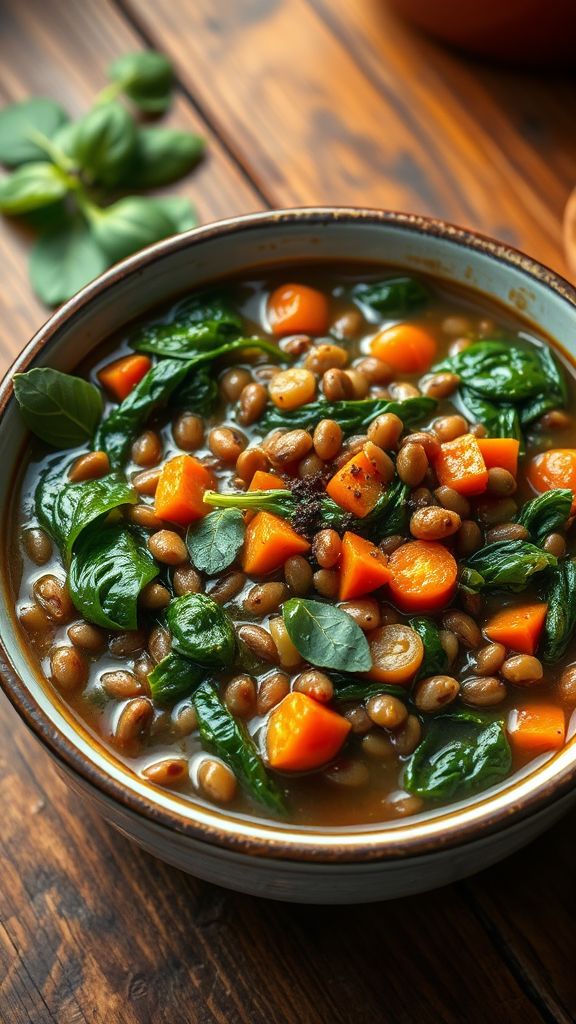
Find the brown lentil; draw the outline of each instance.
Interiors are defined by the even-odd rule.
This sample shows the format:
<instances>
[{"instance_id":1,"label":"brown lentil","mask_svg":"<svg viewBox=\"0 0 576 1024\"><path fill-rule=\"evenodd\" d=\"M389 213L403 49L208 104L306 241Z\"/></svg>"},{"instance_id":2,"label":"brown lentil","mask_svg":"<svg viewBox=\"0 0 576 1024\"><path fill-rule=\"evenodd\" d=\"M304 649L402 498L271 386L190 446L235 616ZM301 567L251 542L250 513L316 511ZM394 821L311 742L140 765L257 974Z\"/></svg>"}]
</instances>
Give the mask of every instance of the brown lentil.
<instances>
[{"instance_id":1,"label":"brown lentil","mask_svg":"<svg viewBox=\"0 0 576 1024\"><path fill-rule=\"evenodd\" d=\"M465 557L472 554L483 546L482 530L474 520L463 520L458 531L456 538L456 543L457 551L460 557Z\"/></svg>"},{"instance_id":2,"label":"brown lentil","mask_svg":"<svg viewBox=\"0 0 576 1024\"><path fill-rule=\"evenodd\" d=\"M524 654L518 654L506 659L502 665L501 670L502 676L508 681L516 685L529 685L539 682L543 677L543 667L539 659L533 656Z\"/></svg>"},{"instance_id":3,"label":"brown lentil","mask_svg":"<svg viewBox=\"0 0 576 1024\"><path fill-rule=\"evenodd\" d=\"M561 700L569 706L576 707L576 665L570 665L562 672L557 685L557 692Z\"/></svg>"},{"instance_id":4,"label":"brown lentil","mask_svg":"<svg viewBox=\"0 0 576 1024\"><path fill-rule=\"evenodd\" d=\"M353 399L360 400L365 399L368 394L370 387L369 381L358 368L352 368L344 371L352 386Z\"/></svg>"},{"instance_id":5,"label":"brown lentil","mask_svg":"<svg viewBox=\"0 0 576 1024\"><path fill-rule=\"evenodd\" d=\"M408 713L406 706L399 698L385 694L377 694L369 699L366 705L366 710L368 715L372 722L381 728L389 730L394 730L403 726L407 719Z\"/></svg>"},{"instance_id":6,"label":"brown lentil","mask_svg":"<svg viewBox=\"0 0 576 1024\"><path fill-rule=\"evenodd\" d=\"M209 592L209 596L220 605L223 605L230 601L239 594L246 584L246 575L238 571L234 571L219 579Z\"/></svg>"},{"instance_id":7,"label":"brown lentil","mask_svg":"<svg viewBox=\"0 0 576 1024\"><path fill-rule=\"evenodd\" d=\"M334 688L330 677L324 673L316 669L310 669L298 675L294 681L293 688L296 692L300 692L321 703L328 703L334 697Z\"/></svg>"},{"instance_id":8,"label":"brown lentil","mask_svg":"<svg viewBox=\"0 0 576 1024\"><path fill-rule=\"evenodd\" d=\"M423 447L417 444L408 443L399 450L396 462L396 469L401 481L411 487L417 487L422 481L428 468L428 460Z\"/></svg>"},{"instance_id":9,"label":"brown lentil","mask_svg":"<svg viewBox=\"0 0 576 1024\"><path fill-rule=\"evenodd\" d=\"M59 624L64 624L74 616L75 611L65 582L52 574L48 574L39 578L33 585L33 590L36 600L51 620Z\"/></svg>"},{"instance_id":10,"label":"brown lentil","mask_svg":"<svg viewBox=\"0 0 576 1024\"><path fill-rule=\"evenodd\" d=\"M132 483L137 492L146 496L153 496L156 492L162 469L158 468L135 473L132 478Z\"/></svg>"},{"instance_id":11,"label":"brown lentil","mask_svg":"<svg viewBox=\"0 0 576 1024\"><path fill-rule=\"evenodd\" d=\"M496 676L473 676L464 680L461 685L460 694L462 700L466 705L481 707L488 707L497 705L505 699L507 693L506 684Z\"/></svg>"},{"instance_id":12,"label":"brown lentil","mask_svg":"<svg viewBox=\"0 0 576 1024\"><path fill-rule=\"evenodd\" d=\"M131 452L132 460L138 465L142 467L149 467L156 466L161 460L163 453L163 447L161 439L157 433L151 430L147 430L138 437L133 443Z\"/></svg>"},{"instance_id":13,"label":"brown lentil","mask_svg":"<svg viewBox=\"0 0 576 1024\"><path fill-rule=\"evenodd\" d=\"M321 384L322 390L325 396L328 401L334 401L347 400L352 398L354 393L354 388L351 379L343 370L337 369L329 369L323 374Z\"/></svg>"},{"instance_id":14,"label":"brown lentil","mask_svg":"<svg viewBox=\"0 0 576 1024\"><path fill-rule=\"evenodd\" d=\"M395 413L385 413L375 418L370 424L367 429L367 438L384 450L393 450L397 444L404 428L402 420Z\"/></svg>"},{"instance_id":15,"label":"brown lentil","mask_svg":"<svg viewBox=\"0 0 576 1024\"><path fill-rule=\"evenodd\" d=\"M53 547L52 542L47 533L42 528L30 528L23 531L23 539L24 547L29 558L37 565L42 565L49 561L53 552Z\"/></svg>"},{"instance_id":16,"label":"brown lentil","mask_svg":"<svg viewBox=\"0 0 576 1024\"><path fill-rule=\"evenodd\" d=\"M216 427L211 430L208 437L208 445L213 455L224 463L229 464L236 464L238 458L240 454L247 446L247 438L241 431L236 428L224 427Z\"/></svg>"},{"instance_id":17,"label":"brown lentil","mask_svg":"<svg viewBox=\"0 0 576 1024\"><path fill-rule=\"evenodd\" d=\"M422 393L430 397L440 400L450 397L455 391L459 385L460 379L457 375L449 372L443 372L429 376L421 385Z\"/></svg>"},{"instance_id":18,"label":"brown lentil","mask_svg":"<svg viewBox=\"0 0 576 1024\"><path fill-rule=\"evenodd\" d=\"M318 564L321 568L330 569L338 563L342 553L342 542L339 535L335 530L326 528L319 531L314 538L312 548L312 553Z\"/></svg>"},{"instance_id":19,"label":"brown lentil","mask_svg":"<svg viewBox=\"0 0 576 1024\"><path fill-rule=\"evenodd\" d=\"M347 339L352 338L359 333L365 320L358 309L353 308L342 314L332 325L331 331L340 337Z\"/></svg>"},{"instance_id":20,"label":"brown lentil","mask_svg":"<svg viewBox=\"0 0 576 1024\"><path fill-rule=\"evenodd\" d=\"M443 627L451 631L462 645L468 649L475 649L481 646L482 642L482 635L479 627L471 616L457 610L450 610L444 613L442 620Z\"/></svg>"},{"instance_id":21,"label":"brown lentil","mask_svg":"<svg viewBox=\"0 0 576 1024\"><path fill-rule=\"evenodd\" d=\"M458 639L452 631L447 629L441 629L439 632L439 640L450 665L455 661L458 655L459 647Z\"/></svg>"},{"instance_id":22,"label":"brown lentil","mask_svg":"<svg viewBox=\"0 0 576 1024\"><path fill-rule=\"evenodd\" d=\"M343 717L351 724L351 731L354 735L363 736L373 728L373 724L364 707L360 704L348 707L344 712Z\"/></svg>"},{"instance_id":23,"label":"brown lentil","mask_svg":"<svg viewBox=\"0 0 576 1024\"><path fill-rule=\"evenodd\" d=\"M436 436L433 432L419 431L406 435L401 441L401 448L409 444L414 444L419 445L423 448L428 460L432 461L440 454L440 444Z\"/></svg>"},{"instance_id":24,"label":"brown lentil","mask_svg":"<svg viewBox=\"0 0 576 1024\"><path fill-rule=\"evenodd\" d=\"M293 410L312 401L316 392L316 380L312 372L304 368L295 367L278 372L269 384L268 391L273 402L279 409Z\"/></svg>"},{"instance_id":25,"label":"brown lentil","mask_svg":"<svg viewBox=\"0 0 576 1024\"><path fill-rule=\"evenodd\" d=\"M148 538L147 544L150 551L154 558L161 563L173 566L179 565L186 561L188 557L187 549L183 539L175 532L171 530L162 529Z\"/></svg>"},{"instance_id":26,"label":"brown lentil","mask_svg":"<svg viewBox=\"0 0 576 1024\"><path fill-rule=\"evenodd\" d=\"M131 699L125 704L117 720L114 739L118 746L123 747L131 746L142 737L151 727L154 714L153 704L148 698L140 696Z\"/></svg>"},{"instance_id":27,"label":"brown lentil","mask_svg":"<svg viewBox=\"0 0 576 1024\"><path fill-rule=\"evenodd\" d=\"M459 693L460 687L458 680L448 675L436 675L421 680L416 684L413 694L413 698L417 708L424 713L434 713L455 700Z\"/></svg>"},{"instance_id":28,"label":"brown lentil","mask_svg":"<svg viewBox=\"0 0 576 1024\"><path fill-rule=\"evenodd\" d=\"M556 431L569 429L572 425L572 417L563 410L558 409L550 411L542 416L540 420L540 424L543 429Z\"/></svg>"},{"instance_id":29,"label":"brown lentil","mask_svg":"<svg viewBox=\"0 0 576 1024\"><path fill-rule=\"evenodd\" d=\"M325 470L325 464L314 451L301 460L298 466L298 474L299 478L304 479L311 477L316 477L317 475Z\"/></svg>"},{"instance_id":30,"label":"brown lentil","mask_svg":"<svg viewBox=\"0 0 576 1024\"><path fill-rule=\"evenodd\" d=\"M252 377L249 371L241 367L233 367L225 371L220 378L219 383L220 392L225 400L230 403L235 403L239 398L243 389L252 382Z\"/></svg>"},{"instance_id":31,"label":"brown lentil","mask_svg":"<svg viewBox=\"0 0 576 1024\"><path fill-rule=\"evenodd\" d=\"M207 797L217 803L224 804L231 802L236 797L237 787L236 778L229 768L221 762L207 758L202 761L198 771L198 781L201 788Z\"/></svg>"},{"instance_id":32,"label":"brown lentil","mask_svg":"<svg viewBox=\"0 0 576 1024\"><path fill-rule=\"evenodd\" d=\"M88 681L88 665L84 656L75 646L59 646L53 649L50 656L51 678L58 688L66 692L72 692L80 688Z\"/></svg>"},{"instance_id":33,"label":"brown lentil","mask_svg":"<svg viewBox=\"0 0 576 1024\"><path fill-rule=\"evenodd\" d=\"M408 399L408 398L419 397L421 393L419 388L409 382L401 381L397 382L391 382L388 387L390 397L398 401L402 401Z\"/></svg>"},{"instance_id":34,"label":"brown lentil","mask_svg":"<svg viewBox=\"0 0 576 1024\"><path fill-rule=\"evenodd\" d=\"M369 779L369 775L368 768L362 761L350 758L342 758L324 770L323 774L325 779L331 783L350 788L358 788L367 784Z\"/></svg>"},{"instance_id":35,"label":"brown lentil","mask_svg":"<svg viewBox=\"0 0 576 1024\"><path fill-rule=\"evenodd\" d=\"M236 472L246 483L250 483L254 475L258 471L266 471L269 465L267 456L263 449L259 447L248 447L238 457L236 464Z\"/></svg>"},{"instance_id":36,"label":"brown lentil","mask_svg":"<svg viewBox=\"0 0 576 1024\"><path fill-rule=\"evenodd\" d=\"M142 694L142 685L134 673L123 670L115 670L103 673L100 677L101 684L108 697L119 699L124 699L136 696Z\"/></svg>"},{"instance_id":37,"label":"brown lentil","mask_svg":"<svg viewBox=\"0 0 576 1024\"><path fill-rule=\"evenodd\" d=\"M499 672L506 658L506 649L504 645L500 643L489 643L476 650L474 657L474 666L476 673L480 676L492 676Z\"/></svg>"},{"instance_id":38,"label":"brown lentil","mask_svg":"<svg viewBox=\"0 0 576 1024\"><path fill-rule=\"evenodd\" d=\"M441 506L449 510L457 513L462 519L466 519L470 516L471 508L470 504L466 497L460 494L451 487L443 485L437 488L434 493L437 500Z\"/></svg>"},{"instance_id":39,"label":"brown lentil","mask_svg":"<svg viewBox=\"0 0 576 1024\"><path fill-rule=\"evenodd\" d=\"M312 436L306 431L298 429L279 434L270 441L266 448L267 454L274 467L281 469L285 466L299 461L309 453L313 446Z\"/></svg>"},{"instance_id":40,"label":"brown lentil","mask_svg":"<svg viewBox=\"0 0 576 1024\"><path fill-rule=\"evenodd\" d=\"M321 460L328 461L334 459L340 450L343 438L343 433L341 428L336 421L329 419L324 419L319 421L314 430L313 435L313 443L316 454Z\"/></svg>"},{"instance_id":41,"label":"brown lentil","mask_svg":"<svg viewBox=\"0 0 576 1024\"><path fill-rule=\"evenodd\" d=\"M131 655L136 653L144 648L146 643L146 636L142 630L135 630L116 633L110 638L109 645L109 650L114 656L123 657Z\"/></svg>"},{"instance_id":42,"label":"brown lentil","mask_svg":"<svg viewBox=\"0 0 576 1024\"><path fill-rule=\"evenodd\" d=\"M76 460L69 472L68 477L71 482L78 482L101 478L110 472L110 462L107 453L103 451L98 450L86 454Z\"/></svg>"},{"instance_id":43,"label":"brown lentil","mask_svg":"<svg viewBox=\"0 0 576 1024\"><path fill-rule=\"evenodd\" d=\"M501 497L507 496L515 493L517 486L516 479L508 470L498 467L493 467L488 470L488 479L487 488L488 492L496 496Z\"/></svg>"},{"instance_id":44,"label":"brown lentil","mask_svg":"<svg viewBox=\"0 0 576 1024\"><path fill-rule=\"evenodd\" d=\"M421 740L422 732L421 722L417 716L410 714L403 725L391 734L391 740L397 752L400 756L408 756L415 750Z\"/></svg>"},{"instance_id":45,"label":"brown lentil","mask_svg":"<svg viewBox=\"0 0 576 1024\"><path fill-rule=\"evenodd\" d=\"M192 734L198 727L197 713L193 704L188 703L176 709L173 714L172 727L176 734L182 736L186 736Z\"/></svg>"},{"instance_id":46,"label":"brown lentil","mask_svg":"<svg viewBox=\"0 0 576 1024\"><path fill-rule=\"evenodd\" d=\"M397 753L389 735L381 731L372 730L362 737L361 743L362 751L370 758L387 762L392 762L397 760Z\"/></svg>"},{"instance_id":47,"label":"brown lentil","mask_svg":"<svg viewBox=\"0 0 576 1024\"><path fill-rule=\"evenodd\" d=\"M305 368L321 378L327 371L336 368L342 369L348 362L348 353L345 348L333 344L325 343L313 347L309 352L305 360Z\"/></svg>"},{"instance_id":48,"label":"brown lentil","mask_svg":"<svg viewBox=\"0 0 576 1024\"><path fill-rule=\"evenodd\" d=\"M254 715L256 708L256 685L254 680L249 674L241 674L229 681L225 687L223 696L224 702L228 709L233 715L244 719L248 719Z\"/></svg>"},{"instance_id":49,"label":"brown lentil","mask_svg":"<svg viewBox=\"0 0 576 1024\"><path fill-rule=\"evenodd\" d=\"M50 621L44 610L40 605L34 603L23 607L19 610L18 615L19 621L24 628L30 632L45 632L49 630L51 625Z\"/></svg>"},{"instance_id":50,"label":"brown lentil","mask_svg":"<svg viewBox=\"0 0 576 1024\"><path fill-rule=\"evenodd\" d=\"M490 499L478 504L476 511L478 520L486 527L489 527L498 524L508 523L516 516L518 509L517 503L510 497L496 498Z\"/></svg>"},{"instance_id":51,"label":"brown lentil","mask_svg":"<svg viewBox=\"0 0 576 1024\"><path fill-rule=\"evenodd\" d=\"M471 323L467 318L456 315L452 315L445 318L442 322L442 331L450 337L457 337L465 335L471 330ZM472 342L467 339L465 339L469 345Z\"/></svg>"},{"instance_id":52,"label":"brown lentil","mask_svg":"<svg viewBox=\"0 0 576 1024\"><path fill-rule=\"evenodd\" d=\"M182 565L175 569L172 578L174 590L177 596L189 593L201 593L203 588L202 579L200 575L195 568L189 565Z\"/></svg>"},{"instance_id":53,"label":"brown lentil","mask_svg":"<svg viewBox=\"0 0 576 1024\"><path fill-rule=\"evenodd\" d=\"M453 440L468 432L468 424L462 415L450 415L438 418L434 422L434 429L437 436L441 443L445 443Z\"/></svg>"},{"instance_id":54,"label":"brown lentil","mask_svg":"<svg viewBox=\"0 0 576 1024\"><path fill-rule=\"evenodd\" d=\"M244 600L244 609L248 614L261 616L265 616L277 610L279 606L287 597L287 588L282 582L269 582L262 584L258 584L252 587Z\"/></svg>"},{"instance_id":55,"label":"brown lentil","mask_svg":"<svg viewBox=\"0 0 576 1024\"><path fill-rule=\"evenodd\" d=\"M296 358L301 356L311 348L312 340L308 335L295 335L291 337L284 338L280 341L279 346L285 352Z\"/></svg>"},{"instance_id":56,"label":"brown lentil","mask_svg":"<svg viewBox=\"0 0 576 1024\"><path fill-rule=\"evenodd\" d=\"M251 624L244 624L237 629L237 635L240 641L248 647L260 660L276 664L279 659L278 651L275 643L270 633L262 627Z\"/></svg>"},{"instance_id":57,"label":"brown lentil","mask_svg":"<svg viewBox=\"0 0 576 1024\"><path fill-rule=\"evenodd\" d=\"M254 382L247 385L242 391L239 398L239 404L237 416L240 423L245 426L249 426L259 420L263 413L266 407L268 399L268 393L264 385L260 383Z\"/></svg>"},{"instance_id":58,"label":"brown lentil","mask_svg":"<svg viewBox=\"0 0 576 1024\"><path fill-rule=\"evenodd\" d=\"M256 713L261 716L266 714L274 707L289 693L290 687L290 680L288 675L281 671L275 671L260 680L256 702Z\"/></svg>"},{"instance_id":59,"label":"brown lentil","mask_svg":"<svg viewBox=\"0 0 576 1024\"><path fill-rule=\"evenodd\" d=\"M380 615L381 621L380 623L382 626L398 624L401 620L399 612L391 605L386 603L383 603L380 608Z\"/></svg>"},{"instance_id":60,"label":"brown lentil","mask_svg":"<svg viewBox=\"0 0 576 1024\"><path fill-rule=\"evenodd\" d=\"M486 535L486 543L489 544L500 541L519 540L527 540L529 537L529 533L525 526L518 523L501 523L487 530Z\"/></svg>"},{"instance_id":61,"label":"brown lentil","mask_svg":"<svg viewBox=\"0 0 576 1024\"><path fill-rule=\"evenodd\" d=\"M461 525L460 516L455 512L435 506L428 506L415 511L410 520L410 533L418 539L430 541L445 539L458 531Z\"/></svg>"},{"instance_id":62,"label":"brown lentil","mask_svg":"<svg viewBox=\"0 0 576 1024\"><path fill-rule=\"evenodd\" d=\"M130 522L144 529L153 530L157 531L162 528L162 522L155 513L153 506L142 504L137 504L128 508L127 513L127 517Z\"/></svg>"},{"instance_id":63,"label":"brown lentil","mask_svg":"<svg viewBox=\"0 0 576 1024\"><path fill-rule=\"evenodd\" d=\"M182 784L188 780L188 761L184 758L165 758L150 765L144 769L142 773L145 778L152 783L167 788L174 788Z\"/></svg>"},{"instance_id":64,"label":"brown lentil","mask_svg":"<svg viewBox=\"0 0 576 1024\"><path fill-rule=\"evenodd\" d=\"M173 424L172 431L173 437L175 442L179 448L185 451L189 451L196 450L203 445L204 437L204 424L203 419L199 416L190 412L183 412L176 419Z\"/></svg>"},{"instance_id":65,"label":"brown lentil","mask_svg":"<svg viewBox=\"0 0 576 1024\"><path fill-rule=\"evenodd\" d=\"M379 542L379 547L384 553L389 555L391 554L406 542L406 538L401 535L390 535Z\"/></svg>"},{"instance_id":66,"label":"brown lentil","mask_svg":"<svg viewBox=\"0 0 576 1024\"><path fill-rule=\"evenodd\" d=\"M382 385L386 385L393 379L394 373L393 368L386 362L375 357L365 357L358 361L355 366L367 379L371 384Z\"/></svg>"},{"instance_id":67,"label":"brown lentil","mask_svg":"<svg viewBox=\"0 0 576 1024\"><path fill-rule=\"evenodd\" d=\"M566 553L566 539L559 533L550 533L545 539L542 546L543 546L544 551L558 558L562 558Z\"/></svg>"},{"instance_id":68,"label":"brown lentil","mask_svg":"<svg viewBox=\"0 0 576 1024\"><path fill-rule=\"evenodd\" d=\"M74 623L68 628L67 633L70 640L74 645L92 653L95 653L103 649L106 641L106 634L100 629L94 625L83 620Z\"/></svg>"},{"instance_id":69,"label":"brown lentil","mask_svg":"<svg viewBox=\"0 0 576 1024\"><path fill-rule=\"evenodd\" d=\"M171 597L170 593L166 587L156 581L152 581L145 586L142 590L139 597L139 602L141 606L147 609L156 610L164 608L170 603Z\"/></svg>"},{"instance_id":70,"label":"brown lentil","mask_svg":"<svg viewBox=\"0 0 576 1024\"><path fill-rule=\"evenodd\" d=\"M153 628L148 638L148 651L155 662L158 663L170 653L172 641L170 631L159 625Z\"/></svg>"},{"instance_id":71,"label":"brown lentil","mask_svg":"<svg viewBox=\"0 0 576 1024\"><path fill-rule=\"evenodd\" d=\"M349 615L363 631L369 631L378 627L381 623L380 607L375 599L367 598L344 602L338 606Z\"/></svg>"},{"instance_id":72,"label":"brown lentil","mask_svg":"<svg viewBox=\"0 0 576 1024\"><path fill-rule=\"evenodd\" d=\"M289 557L284 564L284 575L286 583L292 592L298 596L303 596L311 589L313 581L313 571L311 566L307 559L300 555Z\"/></svg>"},{"instance_id":73,"label":"brown lentil","mask_svg":"<svg viewBox=\"0 0 576 1024\"><path fill-rule=\"evenodd\" d=\"M339 573L332 569L319 569L313 575L313 583L316 591L324 597L329 598L336 598L339 590Z\"/></svg>"}]
</instances>

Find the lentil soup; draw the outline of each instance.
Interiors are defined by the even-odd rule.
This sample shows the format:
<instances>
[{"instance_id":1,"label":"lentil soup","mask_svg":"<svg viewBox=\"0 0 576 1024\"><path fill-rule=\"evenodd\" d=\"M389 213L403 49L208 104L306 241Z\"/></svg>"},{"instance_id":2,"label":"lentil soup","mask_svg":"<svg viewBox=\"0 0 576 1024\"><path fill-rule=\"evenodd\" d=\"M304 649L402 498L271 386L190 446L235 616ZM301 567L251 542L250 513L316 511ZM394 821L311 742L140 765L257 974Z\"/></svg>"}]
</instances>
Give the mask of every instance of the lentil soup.
<instances>
[{"instance_id":1,"label":"lentil soup","mask_svg":"<svg viewBox=\"0 0 576 1024\"><path fill-rule=\"evenodd\" d=\"M573 366L519 319L471 293L388 268L298 267L256 279L227 281L193 294L111 338L75 376L39 368L15 377L15 394L34 439L15 494L10 543L11 580L22 637L46 683L95 737L148 783L255 816L281 817L307 826L383 822L471 798L566 743L576 699L576 566L572 523L576 499L576 441Z\"/></svg>"}]
</instances>

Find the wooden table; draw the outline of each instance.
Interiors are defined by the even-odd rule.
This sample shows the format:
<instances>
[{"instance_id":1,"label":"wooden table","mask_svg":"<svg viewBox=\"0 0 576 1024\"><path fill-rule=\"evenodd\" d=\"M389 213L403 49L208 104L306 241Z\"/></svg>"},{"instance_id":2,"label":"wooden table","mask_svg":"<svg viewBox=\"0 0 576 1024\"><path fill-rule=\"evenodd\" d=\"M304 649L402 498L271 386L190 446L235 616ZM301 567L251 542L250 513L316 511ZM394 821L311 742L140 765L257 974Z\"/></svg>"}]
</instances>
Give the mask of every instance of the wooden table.
<instances>
[{"instance_id":1,"label":"wooden table","mask_svg":"<svg viewBox=\"0 0 576 1024\"><path fill-rule=\"evenodd\" d=\"M417 898L359 908L317 909L269 903L223 891L164 866L109 829L68 790L48 758L4 700L0 720L0 1019L3 1024L209 1024L311 1024L569 1022L576 1016L576 877L573 814L525 851L469 881ZM567 79L498 70L466 60L411 33L388 13L383 0L81 0L5 0L0 6L0 103L46 92L79 114L103 84L106 65L120 53L151 45L164 50L175 62L180 83L170 122L204 133L209 144L207 161L178 190L194 199L202 221L267 207L330 203L382 206L439 215L510 241L559 270L565 270L560 245L561 213L576 176L575 88ZM0 226L0 352L2 371L47 315L31 295L25 268L27 240L6 224Z\"/></svg>"}]
</instances>

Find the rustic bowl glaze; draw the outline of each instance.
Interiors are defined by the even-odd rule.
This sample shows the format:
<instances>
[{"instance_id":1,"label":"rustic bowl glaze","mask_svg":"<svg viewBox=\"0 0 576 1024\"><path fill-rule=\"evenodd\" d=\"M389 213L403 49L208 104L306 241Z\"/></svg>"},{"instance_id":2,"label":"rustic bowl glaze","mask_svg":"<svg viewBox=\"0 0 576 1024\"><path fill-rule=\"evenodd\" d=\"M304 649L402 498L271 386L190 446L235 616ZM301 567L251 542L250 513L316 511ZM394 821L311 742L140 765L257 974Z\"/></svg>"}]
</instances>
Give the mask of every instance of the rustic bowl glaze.
<instances>
[{"instance_id":1,"label":"rustic bowl glaze","mask_svg":"<svg viewBox=\"0 0 576 1024\"><path fill-rule=\"evenodd\" d=\"M251 819L154 787L136 776L95 741L40 679L22 643L12 609L4 556L1 573L5 593L0 612L0 669L4 690L24 720L56 760L72 787L123 833L159 857L192 874L230 888L282 900L321 903L341 903L380 900L431 889L473 873L523 846L559 818L576 800L576 740L553 756L545 757L475 800L393 823L343 828L315 828ZM12 396L12 373L43 364L70 371L100 340L160 302L226 274L286 263L327 260L370 260L432 273L487 295L524 317L576 356L576 290L550 270L505 245L439 221L403 214L367 210L320 208L256 214L217 223L163 241L130 258L98 278L53 315L22 352L0 385L0 463L5 467L0 484L0 508L6 517L10 492L27 436Z\"/></svg>"}]
</instances>

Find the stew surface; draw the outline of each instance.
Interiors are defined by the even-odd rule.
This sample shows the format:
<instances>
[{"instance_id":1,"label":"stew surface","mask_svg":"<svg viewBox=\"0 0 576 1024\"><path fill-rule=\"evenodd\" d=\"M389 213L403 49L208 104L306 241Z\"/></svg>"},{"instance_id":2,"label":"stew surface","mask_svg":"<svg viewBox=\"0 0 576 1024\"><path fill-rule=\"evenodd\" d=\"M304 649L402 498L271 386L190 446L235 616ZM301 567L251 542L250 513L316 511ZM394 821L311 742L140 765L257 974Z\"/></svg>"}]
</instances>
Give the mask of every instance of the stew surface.
<instances>
[{"instance_id":1,"label":"stew surface","mask_svg":"<svg viewBox=\"0 0 576 1024\"><path fill-rule=\"evenodd\" d=\"M259 280L233 280L189 296L110 340L73 376L42 368L15 377L15 390L25 421L36 436L15 495L10 555L15 604L23 638L46 681L92 734L148 782L245 813L314 825L358 824L398 818L474 796L565 744L576 699L576 566L572 525L576 498L576 441L573 366L523 323L472 294L388 268L331 268L288 268Z\"/></svg>"}]
</instances>

